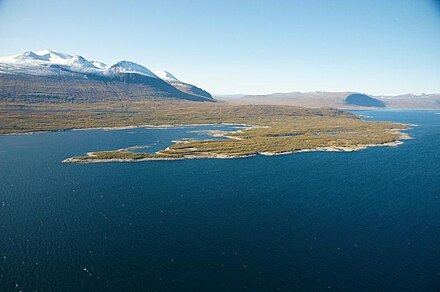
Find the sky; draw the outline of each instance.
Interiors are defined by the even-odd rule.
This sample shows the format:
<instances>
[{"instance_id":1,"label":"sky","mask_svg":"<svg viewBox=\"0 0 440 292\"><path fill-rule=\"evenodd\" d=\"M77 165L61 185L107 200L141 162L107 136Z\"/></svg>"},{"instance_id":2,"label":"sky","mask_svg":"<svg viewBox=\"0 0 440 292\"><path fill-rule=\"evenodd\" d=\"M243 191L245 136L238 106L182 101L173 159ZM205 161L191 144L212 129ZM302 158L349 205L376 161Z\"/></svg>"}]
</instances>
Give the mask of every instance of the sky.
<instances>
[{"instance_id":1,"label":"sky","mask_svg":"<svg viewBox=\"0 0 440 292\"><path fill-rule=\"evenodd\" d=\"M254 94L300 91L353 91L379 95L386 95L406 93L440 93L440 0L290 0L252 1L248 0L198 1L185 0L141 1L129 0L123 1L79 0L75 1L47 0L0 0L0 56L16 54L45 48L67 53L81 55L90 60L99 60L109 64L122 60L130 60L141 64L151 70L168 70L181 80L198 85L212 93L231 94L239 93Z\"/></svg>"}]
</instances>

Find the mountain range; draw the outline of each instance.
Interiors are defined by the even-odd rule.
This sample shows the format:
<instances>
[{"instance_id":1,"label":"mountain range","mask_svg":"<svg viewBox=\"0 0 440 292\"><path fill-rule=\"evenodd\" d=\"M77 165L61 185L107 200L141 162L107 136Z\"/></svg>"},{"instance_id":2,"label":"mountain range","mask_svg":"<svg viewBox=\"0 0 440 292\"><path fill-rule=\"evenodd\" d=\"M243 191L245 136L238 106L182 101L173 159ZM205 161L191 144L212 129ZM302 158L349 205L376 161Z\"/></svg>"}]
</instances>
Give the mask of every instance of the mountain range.
<instances>
[{"instance_id":1,"label":"mountain range","mask_svg":"<svg viewBox=\"0 0 440 292\"><path fill-rule=\"evenodd\" d=\"M204 90L194 85L180 81L167 71L162 71L154 73L142 65L129 61L120 61L110 66L99 61L90 61L79 55L71 55L51 50L41 50L34 52L30 51L12 56L0 57L0 98L5 100L20 101L95 102L152 99L180 99L196 101L214 101L211 95Z\"/></svg>"},{"instance_id":2,"label":"mountain range","mask_svg":"<svg viewBox=\"0 0 440 292\"><path fill-rule=\"evenodd\" d=\"M151 71L142 65L129 61L123 60L111 65L95 60L88 60L78 55L72 55L51 50L40 50L35 52L30 51L16 55L4 57L0 57L0 101L53 102L96 102L150 100L170 100L215 101L211 94L197 86L181 81L167 71ZM262 95L229 95L217 97L228 101L251 104L292 105L306 107L330 107L343 109L358 108L435 109L440 109L440 94L406 94L394 96L376 96L355 92L331 92L317 91L315 92L300 92L278 93Z\"/></svg>"},{"instance_id":3,"label":"mountain range","mask_svg":"<svg viewBox=\"0 0 440 292\"><path fill-rule=\"evenodd\" d=\"M363 108L380 108L403 109L440 109L440 94L405 94L392 96L386 95L379 95L375 96L356 92L331 92L317 91L315 92L299 92L277 93L261 95L251 95L239 96L235 98L228 98L227 101L241 103L254 104L289 105L308 107L329 107L342 109Z\"/></svg>"}]
</instances>

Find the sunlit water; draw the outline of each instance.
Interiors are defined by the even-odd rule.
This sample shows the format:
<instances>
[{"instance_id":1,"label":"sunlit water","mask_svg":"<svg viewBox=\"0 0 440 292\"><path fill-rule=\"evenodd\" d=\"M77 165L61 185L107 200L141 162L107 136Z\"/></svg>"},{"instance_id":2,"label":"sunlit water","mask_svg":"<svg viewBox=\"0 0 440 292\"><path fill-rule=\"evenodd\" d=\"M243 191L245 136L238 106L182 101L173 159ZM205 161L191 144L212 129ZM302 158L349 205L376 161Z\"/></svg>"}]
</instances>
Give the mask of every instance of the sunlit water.
<instances>
[{"instance_id":1,"label":"sunlit water","mask_svg":"<svg viewBox=\"0 0 440 292\"><path fill-rule=\"evenodd\" d=\"M171 140L189 137L206 138L204 134L187 132L202 129L214 129L210 126L163 129L134 129L111 131L98 130L57 132L34 135L0 136L0 291L108 291L153 290L206 291L228 290L369 291L436 291L440 286L440 116L432 111L373 111L360 113L373 119L418 124L408 133L415 138L396 148L373 148L354 153L315 152L269 157L261 156L243 159L212 159L173 161L154 161L138 163L62 164L63 159L97 150L110 150L138 145L149 145L148 151L155 151L169 145Z\"/></svg>"}]
</instances>

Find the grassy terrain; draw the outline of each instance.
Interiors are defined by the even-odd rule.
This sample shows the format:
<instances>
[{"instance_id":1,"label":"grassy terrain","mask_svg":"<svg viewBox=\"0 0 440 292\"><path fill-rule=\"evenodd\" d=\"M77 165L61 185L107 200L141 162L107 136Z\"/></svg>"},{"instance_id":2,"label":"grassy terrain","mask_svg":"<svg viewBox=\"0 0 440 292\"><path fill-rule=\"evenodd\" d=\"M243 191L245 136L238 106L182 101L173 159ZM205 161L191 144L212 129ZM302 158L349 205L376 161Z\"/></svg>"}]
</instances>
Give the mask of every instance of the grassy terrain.
<instances>
[{"instance_id":1,"label":"grassy terrain","mask_svg":"<svg viewBox=\"0 0 440 292\"><path fill-rule=\"evenodd\" d=\"M201 103L178 101L143 101L145 102L113 103L78 103L74 104L64 103L0 103L0 134L19 133L60 130L79 128L108 127L116 127L151 124L151 125L174 124L233 123L243 123L263 125L277 121L286 117L301 117L315 115L342 116L351 116L340 111L328 109L318 110L295 107L267 106L256 106L250 105L236 106L223 103Z\"/></svg>"},{"instance_id":2,"label":"grassy terrain","mask_svg":"<svg viewBox=\"0 0 440 292\"><path fill-rule=\"evenodd\" d=\"M381 122L368 122L360 120L357 116L334 109L311 109L289 106L245 105L236 105L224 103L199 103L175 101L147 101L149 102L74 104L30 104L8 103L0 104L0 134L60 130L78 128L113 127L144 125L161 125L222 123L245 124L257 126L246 130L226 134L233 139L224 140L182 141L154 154L136 153L124 150L96 152L91 155L76 158L76 161L119 159L126 160L206 157L233 157L269 153L273 154L328 147L350 147L354 148L364 145L390 143L403 137L395 129L406 129L404 125Z\"/></svg>"}]
</instances>

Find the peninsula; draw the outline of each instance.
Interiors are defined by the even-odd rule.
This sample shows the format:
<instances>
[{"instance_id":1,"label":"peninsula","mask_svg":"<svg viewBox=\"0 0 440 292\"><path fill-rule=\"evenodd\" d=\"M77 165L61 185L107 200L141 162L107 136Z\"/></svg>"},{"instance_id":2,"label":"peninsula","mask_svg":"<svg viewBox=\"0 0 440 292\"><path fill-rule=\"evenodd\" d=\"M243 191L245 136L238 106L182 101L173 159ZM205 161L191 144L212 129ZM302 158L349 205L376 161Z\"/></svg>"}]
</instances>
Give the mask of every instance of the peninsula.
<instances>
[{"instance_id":1,"label":"peninsula","mask_svg":"<svg viewBox=\"0 0 440 292\"><path fill-rule=\"evenodd\" d=\"M210 124L226 123L231 124L249 125L247 129L225 133L216 133L230 139L187 140L178 142L153 154L136 152L125 149L89 153L83 156L68 158L64 162L80 163L97 162L161 160L199 158L229 158L246 157L260 154L265 155L276 155L307 151L352 151L374 146L395 146L408 137L402 130L408 129L407 125L383 122L362 121L359 116L341 110L326 108L315 109L290 106L260 105L239 105L219 102L209 103L197 103L186 101L150 101L115 103L69 104L43 103L31 104L5 103L0 105L0 133L4 134L75 129L129 127L148 126Z\"/></svg>"}]
</instances>

